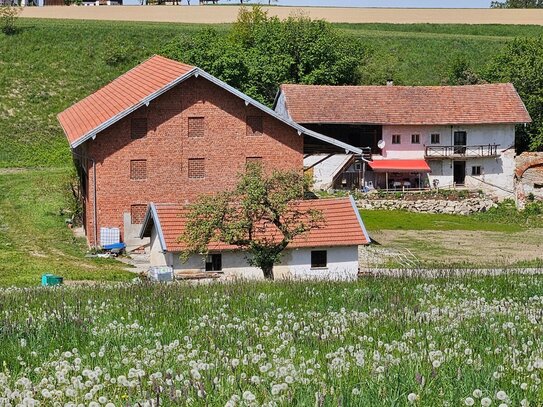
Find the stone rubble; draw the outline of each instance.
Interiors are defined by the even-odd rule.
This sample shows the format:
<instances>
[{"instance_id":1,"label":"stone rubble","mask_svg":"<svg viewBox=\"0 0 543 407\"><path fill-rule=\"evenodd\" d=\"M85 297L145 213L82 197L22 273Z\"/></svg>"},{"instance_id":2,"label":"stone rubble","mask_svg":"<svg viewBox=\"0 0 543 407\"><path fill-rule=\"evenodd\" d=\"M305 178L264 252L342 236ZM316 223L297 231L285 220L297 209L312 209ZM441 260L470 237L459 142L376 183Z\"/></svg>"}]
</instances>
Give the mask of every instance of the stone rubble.
<instances>
[{"instance_id":1,"label":"stone rubble","mask_svg":"<svg viewBox=\"0 0 543 407\"><path fill-rule=\"evenodd\" d=\"M356 202L360 209L371 210L379 209L380 210L405 210L413 212L426 213L439 213L450 214L467 215L478 212L485 212L498 205L492 199L484 198L467 198L467 199L455 201L445 200L421 200L409 201L398 199L361 199Z\"/></svg>"}]
</instances>

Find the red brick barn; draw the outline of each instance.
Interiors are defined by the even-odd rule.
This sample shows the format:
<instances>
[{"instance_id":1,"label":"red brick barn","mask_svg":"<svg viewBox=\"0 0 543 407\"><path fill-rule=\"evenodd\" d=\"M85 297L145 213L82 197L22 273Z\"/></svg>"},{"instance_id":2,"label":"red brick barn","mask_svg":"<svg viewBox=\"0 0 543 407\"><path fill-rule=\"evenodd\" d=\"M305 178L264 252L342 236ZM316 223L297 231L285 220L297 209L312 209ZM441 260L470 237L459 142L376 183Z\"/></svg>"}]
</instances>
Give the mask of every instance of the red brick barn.
<instances>
[{"instance_id":1,"label":"red brick barn","mask_svg":"<svg viewBox=\"0 0 543 407\"><path fill-rule=\"evenodd\" d=\"M84 201L84 224L90 246L100 245L100 228L119 228L122 241L134 247L141 244L138 235L148 204L154 202L181 204L193 201L198 195L223 190L234 185L238 174L249 161L260 161L265 168L290 169L303 169L304 141L308 136L330 145L339 152L347 151L359 154L359 149L309 130L280 115L200 69L158 56L154 56L121 76L95 93L80 101L59 114L58 118L70 144L80 174Z\"/></svg>"}]
</instances>

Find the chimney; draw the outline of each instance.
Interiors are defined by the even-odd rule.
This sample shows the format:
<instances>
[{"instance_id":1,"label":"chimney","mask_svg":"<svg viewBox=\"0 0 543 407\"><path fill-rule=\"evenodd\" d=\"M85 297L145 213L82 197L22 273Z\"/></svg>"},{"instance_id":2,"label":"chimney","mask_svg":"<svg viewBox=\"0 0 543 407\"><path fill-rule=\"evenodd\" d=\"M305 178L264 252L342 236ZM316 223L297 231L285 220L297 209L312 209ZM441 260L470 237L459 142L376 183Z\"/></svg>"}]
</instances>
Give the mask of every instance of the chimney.
<instances>
[{"instance_id":1,"label":"chimney","mask_svg":"<svg viewBox=\"0 0 543 407\"><path fill-rule=\"evenodd\" d=\"M386 86L394 86L394 82L393 79L387 79L386 84Z\"/></svg>"}]
</instances>

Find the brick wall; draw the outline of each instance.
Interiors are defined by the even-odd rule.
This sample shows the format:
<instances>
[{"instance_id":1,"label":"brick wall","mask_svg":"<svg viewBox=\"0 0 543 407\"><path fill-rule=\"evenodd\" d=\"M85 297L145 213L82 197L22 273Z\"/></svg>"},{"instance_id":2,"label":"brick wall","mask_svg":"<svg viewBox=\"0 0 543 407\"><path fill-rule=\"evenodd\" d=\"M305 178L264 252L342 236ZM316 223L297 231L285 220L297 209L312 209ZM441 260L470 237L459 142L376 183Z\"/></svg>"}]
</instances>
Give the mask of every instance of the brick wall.
<instances>
[{"instance_id":1,"label":"brick wall","mask_svg":"<svg viewBox=\"0 0 543 407\"><path fill-rule=\"evenodd\" d=\"M301 170L303 166L303 137L287 125L251 106L246 106L244 101L202 78L191 78L151 102L149 106L138 110L107 129L84 146L89 156L96 160L97 184L98 227L119 227L124 239L123 214L131 214L136 205L146 205L150 202L161 203L189 203L202 193L214 193L234 186L239 172L245 168L248 157L261 157L264 168L291 169ZM86 200L86 227L90 244L94 244L93 238L92 167L89 161L89 193ZM203 178L201 165L197 177L189 178L189 159L203 159ZM147 119L147 135L142 138L140 132L146 121L133 119ZM246 117L251 117L249 128L257 131L248 131ZM262 117L262 129L259 123L254 117ZM193 134L189 138L189 125Z\"/></svg>"}]
</instances>

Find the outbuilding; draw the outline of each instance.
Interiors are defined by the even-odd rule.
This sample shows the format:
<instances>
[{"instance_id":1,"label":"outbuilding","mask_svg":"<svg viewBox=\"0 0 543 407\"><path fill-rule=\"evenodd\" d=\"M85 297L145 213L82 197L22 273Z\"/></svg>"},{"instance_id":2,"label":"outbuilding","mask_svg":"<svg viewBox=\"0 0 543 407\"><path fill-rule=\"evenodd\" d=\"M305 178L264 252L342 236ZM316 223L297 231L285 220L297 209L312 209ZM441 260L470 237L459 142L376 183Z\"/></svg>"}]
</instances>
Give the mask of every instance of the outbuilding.
<instances>
[{"instance_id":1,"label":"outbuilding","mask_svg":"<svg viewBox=\"0 0 543 407\"><path fill-rule=\"evenodd\" d=\"M284 252L281 263L274 267L274 278L279 279L309 279L352 280L357 278L359 266L358 253L359 246L370 244L370 239L354 200L350 198L304 200L298 203L305 209L313 209L321 212L323 219L322 225L294 239ZM247 253L237 247L218 242L210 244L208 256L193 255L185 262L181 261L181 252L187 247L180 239L184 232L189 208L174 204L157 204L151 203L147 210L140 236L150 238L150 258L151 266L168 266L173 268L175 273L193 273L212 272L221 273L226 278L258 279L264 277L261 270L248 264Z\"/></svg>"}]
</instances>

